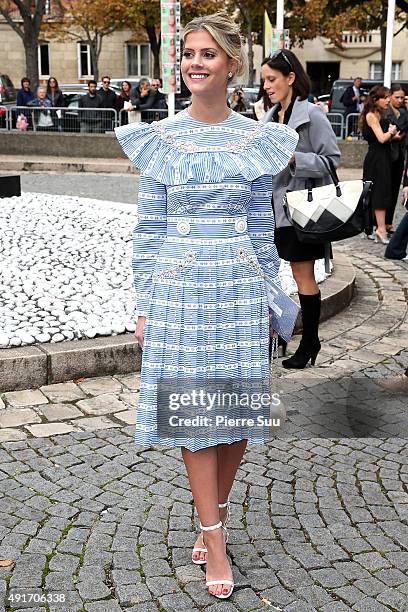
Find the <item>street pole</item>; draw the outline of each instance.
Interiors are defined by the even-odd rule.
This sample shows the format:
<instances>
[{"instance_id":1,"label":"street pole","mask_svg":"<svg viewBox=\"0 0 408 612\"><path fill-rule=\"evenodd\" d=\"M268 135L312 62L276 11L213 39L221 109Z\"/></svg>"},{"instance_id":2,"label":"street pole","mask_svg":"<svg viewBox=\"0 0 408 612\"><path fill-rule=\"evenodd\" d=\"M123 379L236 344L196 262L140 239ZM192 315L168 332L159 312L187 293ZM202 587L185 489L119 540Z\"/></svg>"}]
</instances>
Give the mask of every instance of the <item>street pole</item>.
<instances>
[{"instance_id":1,"label":"street pole","mask_svg":"<svg viewBox=\"0 0 408 612\"><path fill-rule=\"evenodd\" d=\"M174 117L175 115L175 94L174 92L170 92L168 95L167 103L168 107L168 117Z\"/></svg>"},{"instance_id":2,"label":"street pole","mask_svg":"<svg viewBox=\"0 0 408 612\"><path fill-rule=\"evenodd\" d=\"M392 67L393 36L394 34L395 8L395 0L388 0L387 26L386 37L386 48L385 52L384 73L384 87L391 87Z\"/></svg>"},{"instance_id":3,"label":"street pole","mask_svg":"<svg viewBox=\"0 0 408 612\"><path fill-rule=\"evenodd\" d=\"M283 30L284 28L284 0L277 0L276 15L276 29L279 30Z\"/></svg>"}]
</instances>

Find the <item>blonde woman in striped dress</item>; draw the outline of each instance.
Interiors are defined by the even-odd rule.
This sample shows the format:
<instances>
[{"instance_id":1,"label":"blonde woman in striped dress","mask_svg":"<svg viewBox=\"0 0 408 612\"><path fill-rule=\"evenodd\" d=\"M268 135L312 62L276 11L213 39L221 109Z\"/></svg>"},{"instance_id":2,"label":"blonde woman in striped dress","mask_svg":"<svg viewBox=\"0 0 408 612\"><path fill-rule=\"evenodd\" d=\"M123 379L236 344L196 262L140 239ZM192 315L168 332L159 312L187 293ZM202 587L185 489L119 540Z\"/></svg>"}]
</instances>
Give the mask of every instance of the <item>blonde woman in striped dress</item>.
<instances>
[{"instance_id":1,"label":"blonde woman in striped dress","mask_svg":"<svg viewBox=\"0 0 408 612\"><path fill-rule=\"evenodd\" d=\"M183 435L161 430L163 406L158 400L160 381L167 379L185 388L193 381L208 383L223 379L235 381L264 379L269 376L268 352L270 321L264 280L265 276L278 283L279 260L274 243L274 222L271 204L272 177L289 164L297 143L297 133L286 126L272 123L260 124L231 111L226 104L227 84L245 72L246 60L238 28L225 13L191 20L184 30L184 46L181 69L183 78L192 95L192 105L174 117L150 124L133 124L116 129L117 138L133 164L141 170L138 204L138 219L133 238L133 268L137 298L137 339L143 350L140 396L136 419L136 443L141 449L156 445L181 448L201 528L193 550L192 562L206 565L206 578L210 593L219 598L229 598L233 589L232 571L226 555L226 538L224 526L229 510L228 497L247 443L264 444L267 438L246 428L211 428L205 431L193 427Z\"/></svg>"}]
</instances>

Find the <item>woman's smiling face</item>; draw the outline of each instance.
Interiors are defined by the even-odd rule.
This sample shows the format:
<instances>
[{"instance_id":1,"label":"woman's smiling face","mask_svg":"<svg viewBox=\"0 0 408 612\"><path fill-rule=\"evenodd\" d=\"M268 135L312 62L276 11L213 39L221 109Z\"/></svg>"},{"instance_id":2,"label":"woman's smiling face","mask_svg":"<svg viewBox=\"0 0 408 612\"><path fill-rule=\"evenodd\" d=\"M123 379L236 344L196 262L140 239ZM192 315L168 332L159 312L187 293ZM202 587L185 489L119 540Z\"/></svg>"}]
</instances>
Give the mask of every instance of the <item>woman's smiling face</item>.
<instances>
[{"instance_id":1,"label":"woman's smiling face","mask_svg":"<svg viewBox=\"0 0 408 612\"><path fill-rule=\"evenodd\" d=\"M192 94L203 95L213 94L218 90L225 93L228 81L228 71L236 71L236 61L229 58L226 53L218 44L206 30L199 30L188 34L185 41L181 65L181 70L184 82Z\"/></svg>"}]
</instances>

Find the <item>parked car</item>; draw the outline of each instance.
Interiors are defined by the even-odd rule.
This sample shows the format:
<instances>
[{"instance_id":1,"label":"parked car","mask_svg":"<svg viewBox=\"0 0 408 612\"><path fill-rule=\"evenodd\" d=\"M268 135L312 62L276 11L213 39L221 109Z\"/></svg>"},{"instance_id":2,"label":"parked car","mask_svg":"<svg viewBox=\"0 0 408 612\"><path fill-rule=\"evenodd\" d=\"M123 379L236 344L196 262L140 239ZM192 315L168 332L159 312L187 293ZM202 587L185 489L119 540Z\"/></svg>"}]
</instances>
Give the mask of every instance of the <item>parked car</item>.
<instances>
[{"instance_id":1,"label":"parked car","mask_svg":"<svg viewBox=\"0 0 408 612\"><path fill-rule=\"evenodd\" d=\"M344 115L346 114L346 109L340 100L346 88L353 84L353 79L339 79L334 82L330 95L329 108L331 113L340 113ZM361 92L366 94L375 86L384 84L382 80L378 80L362 79ZM408 81L404 80L398 80L397 82L401 84L406 92L408 92Z\"/></svg>"},{"instance_id":2,"label":"parked car","mask_svg":"<svg viewBox=\"0 0 408 612\"><path fill-rule=\"evenodd\" d=\"M87 88L74 90L75 89L67 89L60 87L64 95L66 107L62 114L62 124L64 132L80 132L79 110L78 112L79 104L79 99L87 93Z\"/></svg>"},{"instance_id":3,"label":"parked car","mask_svg":"<svg viewBox=\"0 0 408 612\"><path fill-rule=\"evenodd\" d=\"M13 83L7 74L0 74L0 105L8 105L16 103L17 95L17 90L14 86Z\"/></svg>"}]
</instances>

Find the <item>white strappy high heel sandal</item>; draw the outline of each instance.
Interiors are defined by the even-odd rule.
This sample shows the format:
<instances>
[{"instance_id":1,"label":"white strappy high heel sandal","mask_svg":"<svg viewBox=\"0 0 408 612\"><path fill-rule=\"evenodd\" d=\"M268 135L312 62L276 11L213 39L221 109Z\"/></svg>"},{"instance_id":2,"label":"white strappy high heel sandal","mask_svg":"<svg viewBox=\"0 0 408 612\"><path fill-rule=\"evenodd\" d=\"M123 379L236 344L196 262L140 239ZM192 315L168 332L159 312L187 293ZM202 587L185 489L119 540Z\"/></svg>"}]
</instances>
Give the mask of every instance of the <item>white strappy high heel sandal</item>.
<instances>
[{"instance_id":1,"label":"white strappy high heel sandal","mask_svg":"<svg viewBox=\"0 0 408 612\"><path fill-rule=\"evenodd\" d=\"M199 565L204 565L206 562L206 560L200 559L194 559L193 557L195 553L200 552L206 553L208 552L206 547L194 547L192 551L192 563ZM223 523L224 528L230 518L231 513L230 512L230 503L228 499L226 503L218 504L219 509L227 508L227 513ZM225 529L226 537L226 542L228 542L228 533Z\"/></svg>"},{"instance_id":2,"label":"white strappy high heel sandal","mask_svg":"<svg viewBox=\"0 0 408 612\"><path fill-rule=\"evenodd\" d=\"M217 598L222 599L226 599L230 597L233 591L234 587L234 581L228 578L228 579L206 580L206 586L221 585L221 584L230 585L229 591L226 593L215 594L209 593ZM227 533L226 529L221 520L217 524L205 527L200 522L200 527L203 532L210 531L221 528Z\"/></svg>"}]
</instances>

